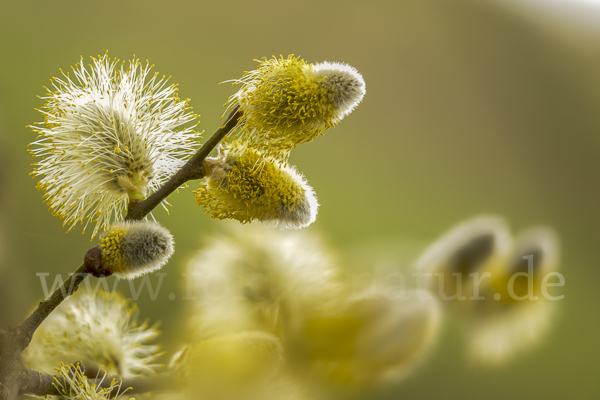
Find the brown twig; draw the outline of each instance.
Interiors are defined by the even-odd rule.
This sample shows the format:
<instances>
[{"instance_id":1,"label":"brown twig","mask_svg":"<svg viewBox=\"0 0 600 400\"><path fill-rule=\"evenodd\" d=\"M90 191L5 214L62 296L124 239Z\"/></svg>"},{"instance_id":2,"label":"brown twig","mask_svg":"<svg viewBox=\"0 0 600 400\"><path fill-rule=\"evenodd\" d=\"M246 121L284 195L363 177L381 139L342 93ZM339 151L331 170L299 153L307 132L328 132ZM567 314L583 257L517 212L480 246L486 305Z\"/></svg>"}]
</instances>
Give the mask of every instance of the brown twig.
<instances>
[{"instance_id":1,"label":"brown twig","mask_svg":"<svg viewBox=\"0 0 600 400\"><path fill-rule=\"evenodd\" d=\"M43 386L50 392L46 394L54 394L43 378L46 374L27 369L19 362L20 354L29 344L35 331L58 305L77 290L80 284L89 273L88 270L89 266L84 263L56 290L46 299L39 304L29 317L15 328L11 328L0 336L0 400L12 400L22 393L39 392Z\"/></svg>"},{"instance_id":2,"label":"brown twig","mask_svg":"<svg viewBox=\"0 0 600 400\"><path fill-rule=\"evenodd\" d=\"M17 326L17 328L26 334L30 341L33 336L34 332L47 317L58 305L77 290L81 282L86 278L89 273L84 262L63 284L60 288L54 291L54 293L46 299L40 303L36 309L27 319Z\"/></svg>"},{"instance_id":3,"label":"brown twig","mask_svg":"<svg viewBox=\"0 0 600 400\"><path fill-rule=\"evenodd\" d=\"M51 295L39 304L29 317L16 327L0 333L0 400L13 400L20 394L32 394L40 396L57 394L52 384L53 376L25 368L19 363L20 354L29 344L35 331L40 325L65 299L76 291L83 280L90 274L97 277L106 272L88 256L98 249L92 248L86 255L85 262ZM237 106L230 114L225 124L220 127L187 162L182 168L178 171L159 189L145 200L131 202L125 219L142 219L171 194L187 181L204 178L205 174L203 166L203 161L223 138L236 127L243 112ZM136 392L154 390L161 381L155 377L126 384L131 386L138 385Z\"/></svg>"},{"instance_id":4,"label":"brown twig","mask_svg":"<svg viewBox=\"0 0 600 400\"><path fill-rule=\"evenodd\" d=\"M22 385L27 376L24 372L24 367L18 362L21 351L29 344L29 337L23 332L16 328L11 328L4 333L0 338L0 378L0 400L12 400L16 398L20 391Z\"/></svg>"},{"instance_id":5,"label":"brown twig","mask_svg":"<svg viewBox=\"0 0 600 400\"><path fill-rule=\"evenodd\" d=\"M126 220L133 219L142 219L171 194L187 181L201 179L206 175L202 163L203 161L223 138L237 125L242 113L237 106L230 114L225 124L218 129L187 162L183 167L179 170L159 189L143 201L134 201L130 202Z\"/></svg>"},{"instance_id":6,"label":"brown twig","mask_svg":"<svg viewBox=\"0 0 600 400\"><path fill-rule=\"evenodd\" d=\"M32 370L25 368L25 371L27 378L25 379L26 383L20 390L20 394L26 394L39 396L54 395L61 395L56 384L60 378L49 374Z\"/></svg>"}]
</instances>

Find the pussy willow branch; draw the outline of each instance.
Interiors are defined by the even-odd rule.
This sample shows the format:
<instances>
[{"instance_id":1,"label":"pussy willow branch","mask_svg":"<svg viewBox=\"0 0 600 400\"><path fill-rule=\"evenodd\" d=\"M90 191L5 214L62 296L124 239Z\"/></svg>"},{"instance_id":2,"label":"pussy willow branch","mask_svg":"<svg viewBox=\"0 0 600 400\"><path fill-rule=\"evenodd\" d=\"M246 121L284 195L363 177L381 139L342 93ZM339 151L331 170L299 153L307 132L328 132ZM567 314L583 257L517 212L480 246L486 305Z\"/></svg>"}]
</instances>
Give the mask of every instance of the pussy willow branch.
<instances>
[{"instance_id":1,"label":"pussy willow branch","mask_svg":"<svg viewBox=\"0 0 600 400\"><path fill-rule=\"evenodd\" d=\"M26 334L30 341L34 332L51 312L63 301L77 290L82 281L86 278L89 273L86 268L86 264L82 264L63 284L60 288L54 291L51 296L39 303L38 307L36 309L27 319L17 326L17 328Z\"/></svg>"},{"instance_id":2,"label":"pussy willow branch","mask_svg":"<svg viewBox=\"0 0 600 400\"><path fill-rule=\"evenodd\" d=\"M201 179L206 175L202 163L203 161L223 138L236 126L242 114L238 105L230 114L225 124L218 129L187 162L183 167L179 170L159 189L143 201L135 201L130 202L127 215L125 219L142 219L164 200L169 195L186 182L190 180Z\"/></svg>"},{"instance_id":3,"label":"pussy willow branch","mask_svg":"<svg viewBox=\"0 0 600 400\"><path fill-rule=\"evenodd\" d=\"M51 385L44 385L49 375L27 369L19 363L20 354L29 344L35 331L57 306L76 290L90 272L89 266L84 263L65 281L61 287L40 303L28 318L16 327L0 334L0 400L13 400L20 394L34 394L38 395L53 394ZM182 167L159 189L144 201L131 201L125 220L142 219L171 194L187 181L204 178L205 174L203 166L203 161L224 137L236 127L242 114L240 109L236 107L232 111L225 122ZM149 382L143 387L152 387ZM48 392L42 393L44 387ZM101 272L93 275L99 276Z\"/></svg>"},{"instance_id":4,"label":"pussy willow branch","mask_svg":"<svg viewBox=\"0 0 600 400\"><path fill-rule=\"evenodd\" d=\"M88 274L83 263L53 294L40 303L34 312L24 321L16 327L4 332L0 338L0 400L11 400L16 398L19 394L24 393L37 381L40 373L26 369L19 362L20 354L29 344L35 331L43 321L59 304L76 290Z\"/></svg>"}]
</instances>

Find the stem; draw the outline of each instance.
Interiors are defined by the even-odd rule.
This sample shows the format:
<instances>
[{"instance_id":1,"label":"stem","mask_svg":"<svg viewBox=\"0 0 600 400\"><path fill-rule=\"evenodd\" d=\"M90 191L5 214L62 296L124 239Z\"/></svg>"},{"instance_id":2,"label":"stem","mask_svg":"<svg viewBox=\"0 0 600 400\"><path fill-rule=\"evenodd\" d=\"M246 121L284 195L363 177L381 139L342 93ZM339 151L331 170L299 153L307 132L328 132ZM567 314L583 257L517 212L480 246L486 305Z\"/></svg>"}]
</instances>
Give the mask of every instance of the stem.
<instances>
[{"instance_id":1,"label":"stem","mask_svg":"<svg viewBox=\"0 0 600 400\"><path fill-rule=\"evenodd\" d=\"M82 264L63 284L60 288L56 289L48 298L41 302L31 315L23 322L16 327L26 334L31 339L35 331L51 312L63 301L77 290L81 282L86 278L88 274L86 265Z\"/></svg>"},{"instance_id":2,"label":"stem","mask_svg":"<svg viewBox=\"0 0 600 400\"><path fill-rule=\"evenodd\" d=\"M54 387L45 380L47 374L27 369L20 362L20 354L29 344L36 330L55 308L76 291L81 283L89 273L89 263L83 263L65 282L46 299L42 301L27 319L16 327L12 328L0 335L0 400L15 400L20 393L26 392L37 392L43 389L50 394L54 394Z\"/></svg>"},{"instance_id":3,"label":"stem","mask_svg":"<svg viewBox=\"0 0 600 400\"><path fill-rule=\"evenodd\" d=\"M169 195L187 181L204 177L203 161L223 138L236 126L242 114L238 105L230 114L225 124L216 131L177 173L176 173L158 190L145 200L139 202L133 201L130 205L126 219L139 219L143 218L165 199ZM43 301L25 321L18 325L17 329L25 333L31 339L35 331L51 312L63 301L78 289L79 285L89 273L90 269L84 263L50 297Z\"/></svg>"},{"instance_id":4,"label":"stem","mask_svg":"<svg viewBox=\"0 0 600 400\"><path fill-rule=\"evenodd\" d=\"M201 179L206 175L202 163L203 161L223 138L237 125L242 112L237 105L230 114L225 124L218 129L187 162L183 167L179 170L160 188L145 200L141 201L132 201L130 202L126 220L132 219L137 220L142 219L164 200L173 192L186 182L190 180Z\"/></svg>"},{"instance_id":5,"label":"stem","mask_svg":"<svg viewBox=\"0 0 600 400\"><path fill-rule=\"evenodd\" d=\"M22 365L18 362L21 351L29 344L29 338L23 331L16 329L10 329L0 337L0 400L13 400L18 396L21 383L24 377Z\"/></svg>"},{"instance_id":6,"label":"stem","mask_svg":"<svg viewBox=\"0 0 600 400\"><path fill-rule=\"evenodd\" d=\"M38 396L56 395L60 395L57 387L53 383L57 382L54 376L46 373L26 369L27 377L25 386L21 390L21 394L26 394ZM56 379L60 379L57 376Z\"/></svg>"},{"instance_id":7,"label":"stem","mask_svg":"<svg viewBox=\"0 0 600 400\"><path fill-rule=\"evenodd\" d=\"M90 273L95 276L102 276L106 271L99 269L92 256L97 255L93 248L87 252L85 261L65 282L46 299L39 304L29 317L15 328L11 328L4 332L0 331L0 400L14 400L19 394L26 393L40 396L51 395L56 395L56 388L52 384L54 376L25 368L19 362L20 354L29 344L36 330L47 317L68 297L76 291L81 283ZM126 219L142 219L164 200L169 195L189 180L200 179L205 176L203 161L223 138L236 127L242 115L238 105L232 110L225 124L220 127L185 164L182 168L178 171L158 190L145 200L130 202ZM126 385L136 387L135 392L145 392L157 389L173 378L172 374L161 374L157 376L133 379ZM111 398L117 395L111 393Z\"/></svg>"}]
</instances>

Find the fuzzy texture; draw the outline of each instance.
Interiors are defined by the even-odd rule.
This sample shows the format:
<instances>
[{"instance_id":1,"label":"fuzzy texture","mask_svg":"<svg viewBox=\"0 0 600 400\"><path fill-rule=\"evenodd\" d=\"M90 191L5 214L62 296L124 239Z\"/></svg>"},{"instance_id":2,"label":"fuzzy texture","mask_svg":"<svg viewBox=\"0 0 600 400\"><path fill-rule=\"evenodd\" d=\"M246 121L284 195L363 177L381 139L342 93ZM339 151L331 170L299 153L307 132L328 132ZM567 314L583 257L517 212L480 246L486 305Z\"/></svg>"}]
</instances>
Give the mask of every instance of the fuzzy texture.
<instances>
[{"instance_id":1,"label":"fuzzy texture","mask_svg":"<svg viewBox=\"0 0 600 400\"><path fill-rule=\"evenodd\" d=\"M443 235L427 248L419 258L416 264L420 271L432 275L426 277L426 287L435 294L439 294L443 290L443 295L450 296L458 294L464 297L470 297L473 293L471 272L482 274L506 258L512 245L512 239L506 223L501 217L484 215L470 219L459 224ZM462 305L469 305L469 302L446 302L454 306L458 304Z\"/></svg>"},{"instance_id":2,"label":"fuzzy texture","mask_svg":"<svg viewBox=\"0 0 600 400\"><path fill-rule=\"evenodd\" d=\"M303 228L313 223L316 219L318 203L314 192L303 177L293 167L282 164L238 142L220 146L219 157L207 160L204 165L209 179L195 192L197 204L205 207L205 212L210 213L213 218L224 219L235 219L243 223L257 220L269 225L284 229L296 229Z\"/></svg>"},{"instance_id":3,"label":"fuzzy texture","mask_svg":"<svg viewBox=\"0 0 600 400\"><path fill-rule=\"evenodd\" d=\"M109 294L101 291L94 295L81 289L60 305L43 323L37 331L30 345L23 353L25 363L30 368L52 373L60 362L69 363L80 361L85 365L88 376L95 377L101 370L110 375L118 375L125 378L152 374L158 365L153 363L159 354L159 346L146 344L160 334L155 327L149 327L146 321L140 324L138 320L139 310L135 304L116 293Z\"/></svg>"},{"instance_id":4,"label":"fuzzy texture","mask_svg":"<svg viewBox=\"0 0 600 400\"><path fill-rule=\"evenodd\" d=\"M395 299L379 294L367 294L351 299L349 306L350 314L363 319L363 327L357 338L355 359L356 369L355 384L370 387L385 383L393 383L402 379L414 369L416 365L428 355L436 340L439 333L440 319L440 310L437 302L427 292L415 290L407 292L407 299Z\"/></svg>"},{"instance_id":5,"label":"fuzzy texture","mask_svg":"<svg viewBox=\"0 0 600 400\"><path fill-rule=\"evenodd\" d=\"M314 65L311 70L312 77L317 84L328 93L330 101L333 105L333 123L336 124L353 111L362 100L366 92L364 79L360 73L353 67L347 64L336 62L323 62Z\"/></svg>"},{"instance_id":6,"label":"fuzzy texture","mask_svg":"<svg viewBox=\"0 0 600 400\"><path fill-rule=\"evenodd\" d=\"M158 270L167 263L174 251L174 239L168 230L157 223L145 221L125 221L114 225L102 235L100 240L102 264L115 275L122 279L133 279L145 274Z\"/></svg>"},{"instance_id":7,"label":"fuzzy texture","mask_svg":"<svg viewBox=\"0 0 600 400\"><path fill-rule=\"evenodd\" d=\"M229 108L239 105L244 112L237 137L247 142L251 142L266 154L285 161L291 149L300 144L311 141L317 137L325 130L334 126L358 105L366 93L364 79L354 68L345 64L325 62L317 65L308 64L303 60L290 54L287 59L274 57L270 59L263 58L257 69L246 73L241 79L233 80L233 84L242 84L242 88L229 99Z\"/></svg>"},{"instance_id":8,"label":"fuzzy texture","mask_svg":"<svg viewBox=\"0 0 600 400\"><path fill-rule=\"evenodd\" d=\"M552 320L556 312L557 302L544 297L541 290L541 283L545 275L552 272L558 272L560 260L560 246L557 234L550 228L540 227L527 230L516 237L506 257L491 269L492 278L482 290L485 301L477 302L477 307L467 322L471 339L469 349L470 356L478 362L489 364L497 364L510 360L523 353L529 351L539 345L552 325ZM521 276L515 279L512 284L515 296L524 297L530 292L537 300L519 300L512 297L508 290L509 282L514 273L531 273L529 277ZM531 265L528 260L522 257L532 256ZM494 295L500 295L496 300Z\"/></svg>"},{"instance_id":9,"label":"fuzzy texture","mask_svg":"<svg viewBox=\"0 0 600 400\"><path fill-rule=\"evenodd\" d=\"M505 363L532 351L539 346L552 325L552 320L556 312L556 303L540 299L539 301L532 301L528 304L513 305L503 310L498 309L484 318L480 318L469 321L469 332L468 355L476 363L492 365Z\"/></svg>"},{"instance_id":10,"label":"fuzzy texture","mask_svg":"<svg viewBox=\"0 0 600 400\"><path fill-rule=\"evenodd\" d=\"M223 335L187 345L173 357L168 369L176 372L177 377L173 389L180 392L169 393L171 398L184 399L210 398L217 400L237 400L241 398L248 400L256 399L301 400L307 398L317 398L306 396L302 386L286 372L283 348L280 340L273 335L257 331ZM167 399L166 395L158 397Z\"/></svg>"},{"instance_id":11,"label":"fuzzy texture","mask_svg":"<svg viewBox=\"0 0 600 400\"><path fill-rule=\"evenodd\" d=\"M322 242L318 237L311 237L309 232L282 232L255 225L239 226L223 238L212 238L208 246L189 262L188 272L194 283L189 293L198 299L191 320L192 329L196 330L195 341L222 337L245 331L267 332L280 339L287 363L281 373L302 383L302 391L289 393L300 398L332 398L339 395L343 397L398 381L425 355L432 344L438 327L439 315L437 303L433 299L421 300L420 293L411 293L409 300L393 299L374 293L357 296L350 295L354 286L344 284L339 270L332 259L324 250Z\"/></svg>"},{"instance_id":12,"label":"fuzzy texture","mask_svg":"<svg viewBox=\"0 0 600 400\"><path fill-rule=\"evenodd\" d=\"M86 226L95 222L92 238L102 228L107 228L112 222L122 220L130 199L141 200L161 186L184 162L184 158L194 151L198 135L191 127L175 130L198 118L190 110L188 100L182 101L178 98L176 85L167 85L168 79L158 77L158 73L150 74L151 66L142 64L136 59L131 60L127 69L117 59L111 60L106 55L92 59L92 64L86 68L82 59L73 69L74 80L68 73L52 80L53 89L43 98L47 102L41 111L46 121L31 128L42 137L33 143L32 156L44 158L35 164L33 175L41 178L37 187L45 192L44 198L52 213L60 218L72 230L78 222Z\"/></svg>"},{"instance_id":13,"label":"fuzzy texture","mask_svg":"<svg viewBox=\"0 0 600 400\"><path fill-rule=\"evenodd\" d=\"M539 278L547 273L558 271L560 260L560 242L557 234L553 229L546 227L532 228L520 233L516 238L511 254L509 258L507 267L510 271L517 272L528 272L527 263L522 257L533 256L532 263L534 276Z\"/></svg>"},{"instance_id":14,"label":"fuzzy texture","mask_svg":"<svg viewBox=\"0 0 600 400\"><path fill-rule=\"evenodd\" d=\"M350 297L339 311L325 318L312 319L303 332L302 340L295 343L294 348L307 347L309 372L320 375L325 383L350 392L367 389L398 381L414 368L415 364L428 353L438 332L440 317L439 307L431 295L422 291L409 291L404 298L390 298L380 293L374 292Z\"/></svg>"},{"instance_id":15,"label":"fuzzy texture","mask_svg":"<svg viewBox=\"0 0 600 400\"><path fill-rule=\"evenodd\" d=\"M532 285L530 289L527 280L524 276L516 278L513 283L514 295L521 297L526 296L528 291L532 289L532 296L541 297L541 281L546 274L559 271L560 247L558 236L551 228L541 227L527 230L518 235L514 240L510 249L501 262L496 263L490 271L492 276L489 286L485 288L490 294L498 292L501 296L501 303L524 303L520 300L514 299L508 291L509 282L514 274L532 273ZM531 265L529 265L528 257L531 257Z\"/></svg>"},{"instance_id":16,"label":"fuzzy texture","mask_svg":"<svg viewBox=\"0 0 600 400\"><path fill-rule=\"evenodd\" d=\"M110 386L106 388L100 388L95 385L90 383L88 379L84 374L79 364L66 366L62 362L55 370L58 377L53 384L59 391L64 399L75 400L107 400L112 399L117 400L122 397L125 391L121 392L121 381L112 380ZM116 395L112 392L116 389Z\"/></svg>"},{"instance_id":17,"label":"fuzzy texture","mask_svg":"<svg viewBox=\"0 0 600 400\"><path fill-rule=\"evenodd\" d=\"M453 305L453 311L459 311L469 337L469 355L474 361L486 364L499 364L533 348L540 343L550 326L557 302L544 298L541 292L541 282L546 274L559 271L559 238L552 229L541 227L528 230L513 238L504 220L498 217L480 216L459 224L431 245L420 258L417 265L423 272L444 273L443 288L437 276L430 279L431 292L439 293L443 290L448 297L457 291L456 278L451 273L459 273L462 279L462 301L444 301L443 305ZM481 280L477 299L473 298L472 278L467 275L474 272L489 275ZM531 274L527 277L517 275L511 283L511 278L517 274ZM522 299L529 294L538 299ZM522 257L532 256L530 267L528 259Z\"/></svg>"},{"instance_id":18,"label":"fuzzy texture","mask_svg":"<svg viewBox=\"0 0 600 400\"><path fill-rule=\"evenodd\" d=\"M282 339L286 338L294 331L300 329L305 319L325 314L336 308L343 290L339 280L339 272L332 258L325 250L320 239L300 231L281 231L258 225L232 226L227 235L210 239L210 244L190 261L188 269L193 280L193 294L198 297L192 316L192 328L197 331L197 339L244 331L261 331L271 333Z\"/></svg>"},{"instance_id":19,"label":"fuzzy texture","mask_svg":"<svg viewBox=\"0 0 600 400\"><path fill-rule=\"evenodd\" d=\"M283 363L283 351L280 341L272 335L261 332L243 332L235 334L222 336L210 339L191 345L188 350L185 361L177 373L178 379L177 386L185 388L186 392L196 399L203 398L219 400L246 398L253 399L265 398L258 395L265 393Z\"/></svg>"},{"instance_id":20,"label":"fuzzy texture","mask_svg":"<svg viewBox=\"0 0 600 400\"><path fill-rule=\"evenodd\" d=\"M283 363L283 350L279 339L270 334L262 332L243 332L211 338L192 345L187 352L186 359L179 371L187 383L196 386L199 379L205 382L209 378L242 385L274 375Z\"/></svg>"}]
</instances>

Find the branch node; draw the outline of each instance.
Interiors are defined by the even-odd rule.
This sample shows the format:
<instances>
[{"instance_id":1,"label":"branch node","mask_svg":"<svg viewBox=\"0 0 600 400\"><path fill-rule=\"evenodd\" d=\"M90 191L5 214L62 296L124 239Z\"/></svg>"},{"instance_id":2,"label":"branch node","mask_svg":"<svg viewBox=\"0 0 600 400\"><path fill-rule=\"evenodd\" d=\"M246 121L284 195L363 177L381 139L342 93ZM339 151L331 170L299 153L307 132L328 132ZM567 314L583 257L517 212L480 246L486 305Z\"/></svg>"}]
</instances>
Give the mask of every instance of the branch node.
<instances>
[{"instance_id":1,"label":"branch node","mask_svg":"<svg viewBox=\"0 0 600 400\"><path fill-rule=\"evenodd\" d=\"M84 259L84 264L87 272L93 276L99 278L109 276L113 273L103 265L102 260L101 252L102 252L100 245L97 245L86 252Z\"/></svg>"}]
</instances>

